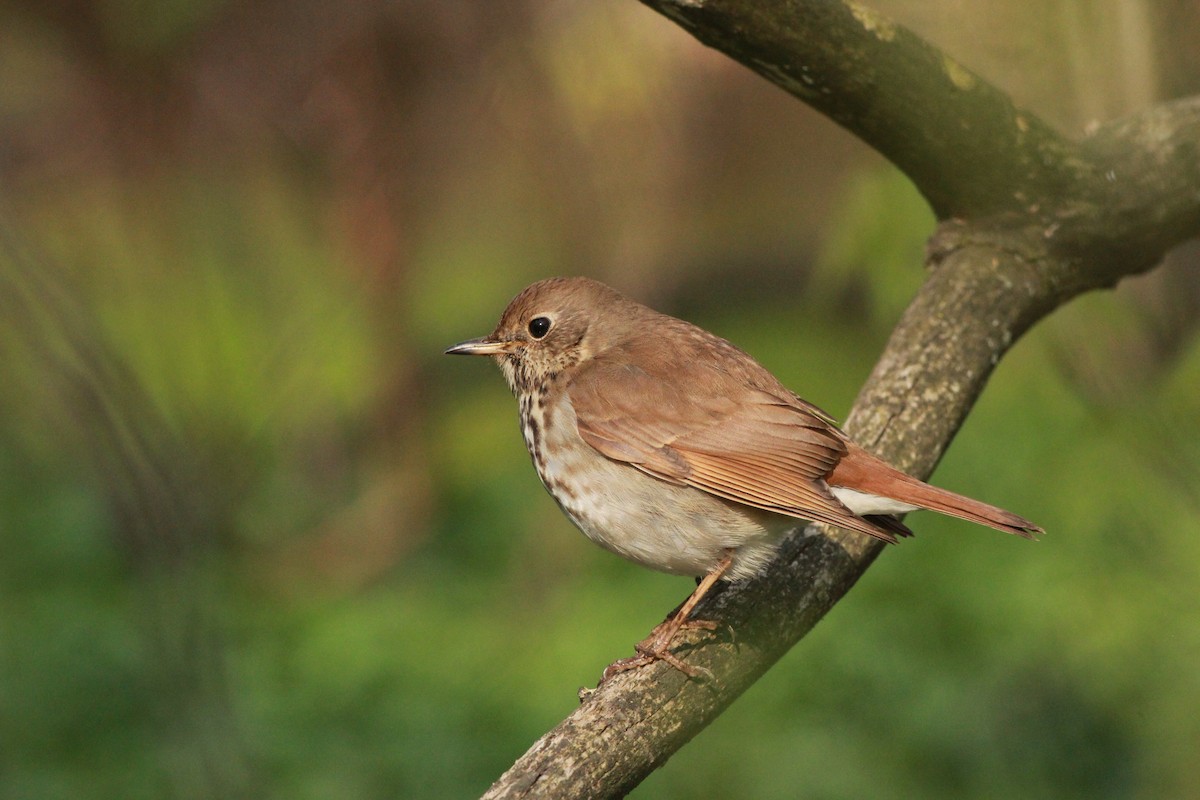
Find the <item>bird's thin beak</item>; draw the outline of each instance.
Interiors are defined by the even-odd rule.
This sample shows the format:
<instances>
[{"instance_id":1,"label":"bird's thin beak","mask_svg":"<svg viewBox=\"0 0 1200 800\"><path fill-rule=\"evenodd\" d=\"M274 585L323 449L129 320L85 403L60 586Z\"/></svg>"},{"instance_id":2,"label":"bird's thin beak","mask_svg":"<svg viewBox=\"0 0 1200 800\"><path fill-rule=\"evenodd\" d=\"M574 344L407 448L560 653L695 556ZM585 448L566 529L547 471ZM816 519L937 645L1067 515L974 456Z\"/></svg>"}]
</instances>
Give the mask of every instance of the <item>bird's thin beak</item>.
<instances>
[{"instance_id":1,"label":"bird's thin beak","mask_svg":"<svg viewBox=\"0 0 1200 800\"><path fill-rule=\"evenodd\" d=\"M487 337L481 337L456 344L445 350L445 354L488 355L502 355L512 351L517 342L498 340Z\"/></svg>"}]
</instances>

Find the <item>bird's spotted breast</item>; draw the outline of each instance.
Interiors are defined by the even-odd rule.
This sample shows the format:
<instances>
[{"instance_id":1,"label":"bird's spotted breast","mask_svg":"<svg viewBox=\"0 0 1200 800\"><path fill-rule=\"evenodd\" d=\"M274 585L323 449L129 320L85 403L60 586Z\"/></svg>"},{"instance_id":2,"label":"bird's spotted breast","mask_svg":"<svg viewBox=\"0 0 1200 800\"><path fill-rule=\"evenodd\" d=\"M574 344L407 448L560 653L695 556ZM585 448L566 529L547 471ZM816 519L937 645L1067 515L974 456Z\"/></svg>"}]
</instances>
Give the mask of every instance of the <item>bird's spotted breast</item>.
<instances>
[{"instance_id":1,"label":"bird's spotted breast","mask_svg":"<svg viewBox=\"0 0 1200 800\"><path fill-rule=\"evenodd\" d=\"M591 540L619 555L652 568L675 574L702 575L721 559L726 548L739 548L731 577L744 577L754 573L773 553L778 536L764 524L767 516L756 510L726 502L701 491L664 482L601 455L581 438L577 429L574 411L565 392L549 392L546 387L520 395L519 404L522 432L539 478L568 518Z\"/></svg>"}]
</instances>

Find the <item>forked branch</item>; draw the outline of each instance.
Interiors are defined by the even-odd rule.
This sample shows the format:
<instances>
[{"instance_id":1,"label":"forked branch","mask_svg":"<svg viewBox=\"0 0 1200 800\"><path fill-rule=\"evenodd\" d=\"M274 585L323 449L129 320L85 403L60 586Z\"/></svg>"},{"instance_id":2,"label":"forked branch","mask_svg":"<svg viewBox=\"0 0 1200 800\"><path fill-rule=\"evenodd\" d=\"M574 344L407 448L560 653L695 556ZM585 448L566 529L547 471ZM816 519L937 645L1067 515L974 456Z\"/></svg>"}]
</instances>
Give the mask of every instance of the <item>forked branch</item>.
<instances>
[{"instance_id":1,"label":"forked branch","mask_svg":"<svg viewBox=\"0 0 1200 800\"><path fill-rule=\"evenodd\" d=\"M1016 109L1006 95L907 30L853 3L818 0L766 3L756 0L643 0L690 31L834 119L884 154L913 180L943 221L931 242L928 279L903 316L850 414L846 429L859 441L917 476L929 475L1002 356L1032 325L1081 292L1114 285L1121 277L1151 269L1173 245L1200 233L1200 98L1178 101L1105 126L1081 143L1065 140L1032 114ZM712 671L714 681L691 680L662 662L620 675L589 696L575 712L536 742L486 793L489 798L597 798L623 796L710 722L815 625L869 566L881 547L859 535L834 533L792 537L768 571L752 580L731 585L704 602L698 614L727 623L738 635L710 637L686 654L688 662Z\"/></svg>"}]
</instances>

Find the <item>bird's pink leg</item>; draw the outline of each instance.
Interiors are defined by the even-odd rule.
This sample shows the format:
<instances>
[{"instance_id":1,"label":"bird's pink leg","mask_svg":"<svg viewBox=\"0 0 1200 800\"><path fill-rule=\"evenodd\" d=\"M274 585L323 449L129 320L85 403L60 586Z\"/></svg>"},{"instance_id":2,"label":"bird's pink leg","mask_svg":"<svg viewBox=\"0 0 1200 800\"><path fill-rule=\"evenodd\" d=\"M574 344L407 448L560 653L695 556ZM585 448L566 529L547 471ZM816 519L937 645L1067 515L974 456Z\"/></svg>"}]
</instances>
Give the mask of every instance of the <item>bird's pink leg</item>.
<instances>
[{"instance_id":1,"label":"bird's pink leg","mask_svg":"<svg viewBox=\"0 0 1200 800\"><path fill-rule=\"evenodd\" d=\"M720 579L733 563L734 550L727 550L722 559L707 573L684 603L669 617L653 629L647 638L635 646L638 656L616 660L606 668L601 679L601 684L616 674L661 660L669 664L690 677L695 677L707 670L686 664L670 651L670 645L675 636L683 629L714 630L717 624L707 620L690 620L689 616L695 607Z\"/></svg>"}]
</instances>

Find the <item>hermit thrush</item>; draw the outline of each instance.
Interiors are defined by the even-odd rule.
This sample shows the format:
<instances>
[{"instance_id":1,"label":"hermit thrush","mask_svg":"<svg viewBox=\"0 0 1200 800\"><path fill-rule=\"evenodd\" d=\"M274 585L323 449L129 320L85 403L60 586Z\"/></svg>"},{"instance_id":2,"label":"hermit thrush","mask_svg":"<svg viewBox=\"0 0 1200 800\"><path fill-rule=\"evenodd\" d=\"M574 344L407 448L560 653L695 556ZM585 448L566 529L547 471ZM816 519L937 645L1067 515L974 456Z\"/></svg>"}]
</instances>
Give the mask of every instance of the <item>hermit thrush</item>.
<instances>
[{"instance_id":1,"label":"hermit thrush","mask_svg":"<svg viewBox=\"0 0 1200 800\"><path fill-rule=\"evenodd\" d=\"M592 541L634 562L663 572L704 577L690 598L638 648L639 656L613 665L619 670L662 658L690 675L696 673L669 651L670 642L701 597L719 580L738 580L753 575L771 559L784 533L802 520L826 523L891 542L912 532L893 515L919 509L932 510L1030 538L1042 528L1015 514L926 484L893 468L850 440L829 415L795 395L754 359L724 339L638 303L599 282L584 278L550 278L530 285L509 304L491 335L452 346L446 353L494 356L519 404L520 427L540 479L570 520Z\"/></svg>"}]
</instances>

